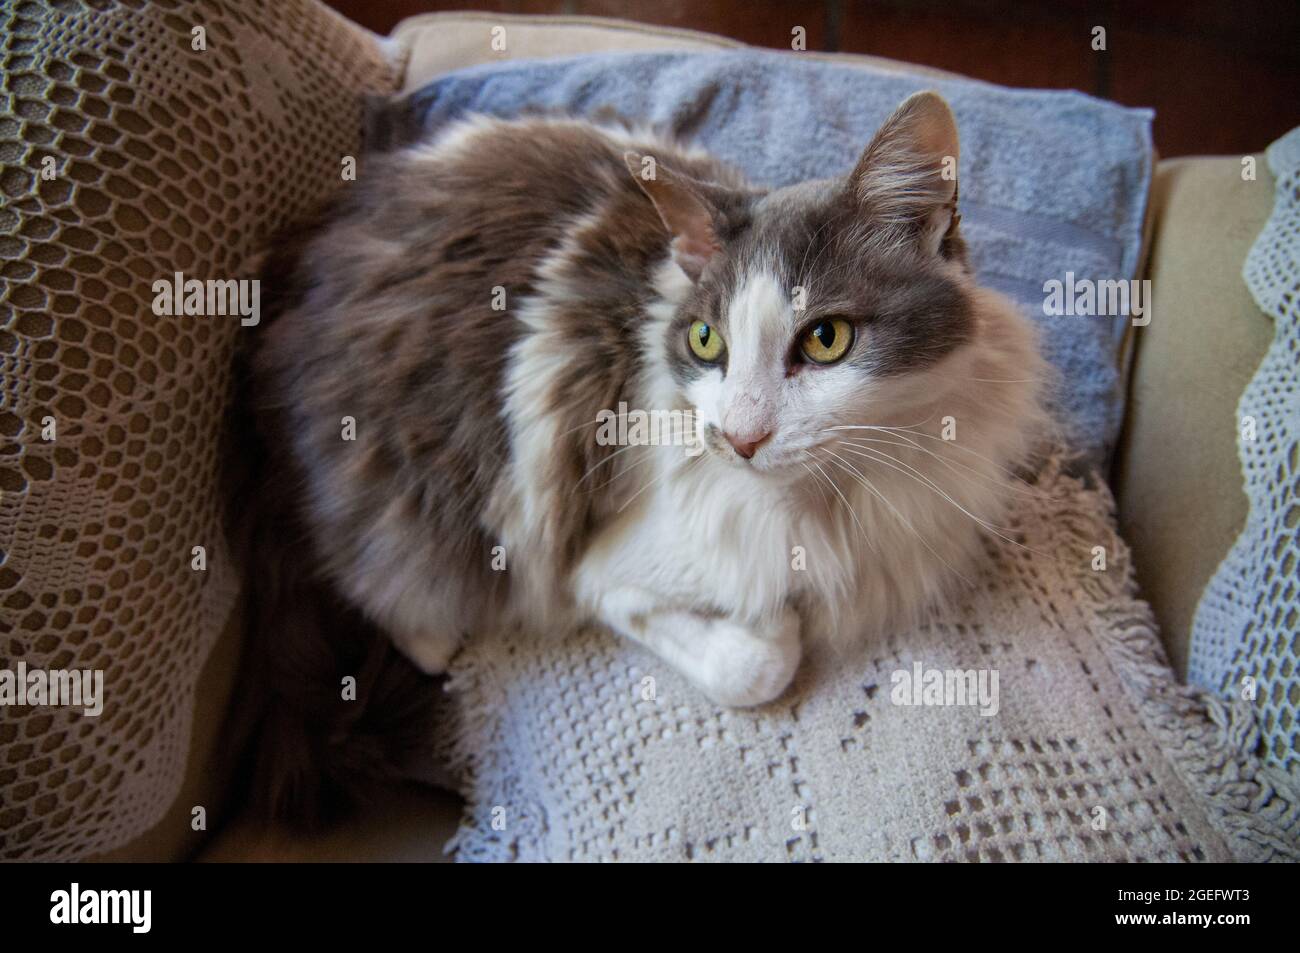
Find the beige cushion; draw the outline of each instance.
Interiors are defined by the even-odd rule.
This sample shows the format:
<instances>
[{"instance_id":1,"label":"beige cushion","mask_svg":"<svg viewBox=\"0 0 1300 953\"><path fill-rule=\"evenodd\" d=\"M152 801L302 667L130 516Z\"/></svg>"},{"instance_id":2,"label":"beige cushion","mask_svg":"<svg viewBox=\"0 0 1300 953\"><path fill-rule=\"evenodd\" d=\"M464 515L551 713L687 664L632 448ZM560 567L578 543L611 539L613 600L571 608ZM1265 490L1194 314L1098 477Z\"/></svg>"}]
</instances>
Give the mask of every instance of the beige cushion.
<instances>
[{"instance_id":1,"label":"beige cushion","mask_svg":"<svg viewBox=\"0 0 1300 953\"><path fill-rule=\"evenodd\" d=\"M450 859L442 850L460 821L461 803L456 796L435 789L411 785L392 788L359 812L351 822L319 834L308 835L282 827L263 827L247 819L239 819L218 834L198 859L204 862L445 862Z\"/></svg>"},{"instance_id":2,"label":"beige cushion","mask_svg":"<svg viewBox=\"0 0 1300 953\"><path fill-rule=\"evenodd\" d=\"M559 58L599 52L702 51L745 48L740 42L696 31L649 26L625 20L572 16L546 16L538 17L472 13L430 13L406 19L396 26L391 37L405 50L407 61L403 91L412 92L437 76L449 71L485 63L534 58ZM851 54L829 54L805 51L793 55L937 77L953 76L942 71L867 55ZM493 28L504 28L505 50L492 49Z\"/></svg>"},{"instance_id":3,"label":"beige cushion","mask_svg":"<svg viewBox=\"0 0 1300 953\"><path fill-rule=\"evenodd\" d=\"M518 59L568 56L613 50L644 51L667 50L711 50L741 47L741 43L693 31L648 27L639 24L582 17L524 17L492 14L430 13L403 20L393 31L392 38L408 51L403 91L411 92L442 73L482 63ZM504 28L505 50L492 49L493 29Z\"/></svg>"},{"instance_id":4,"label":"beige cushion","mask_svg":"<svg viewBox=\"0 0 1300 953\"><path fill-rule=\"evenodd\" d=\"M1131 547L1141 591L1154 610L1175 672L1185 677L1192 617L1204 586L1240 532L1248 509L1235 445L1237 402L1273 337L1272 322L1257 309L1240 276L1245 255L1272 208L1273 184L1262 156L1257 160L1258 180L1242 181L1240 157L1166 160L1159 165L1151 197L1156 224L1146 272L1152 283L1153 319L1148 326L1135 330L1128 409L1114 474L1121 533Z\"/></svg>"}]
</instances>

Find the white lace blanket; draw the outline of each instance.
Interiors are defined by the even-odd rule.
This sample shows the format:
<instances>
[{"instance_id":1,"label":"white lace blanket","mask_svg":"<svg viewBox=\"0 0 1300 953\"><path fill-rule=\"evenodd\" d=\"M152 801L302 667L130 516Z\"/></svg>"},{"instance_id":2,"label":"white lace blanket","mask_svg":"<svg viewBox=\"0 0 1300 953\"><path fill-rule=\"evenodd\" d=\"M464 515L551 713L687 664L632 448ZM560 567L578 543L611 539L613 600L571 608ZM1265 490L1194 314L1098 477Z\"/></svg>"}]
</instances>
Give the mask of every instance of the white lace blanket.
<instances>
[{"instance_id":1,"label":"white lace blanket","mask_svg":"<svg viewBox=\"0 0 1300 953\"><path fill-rule=\"evenodd\" d=\"M1244 263L1243 276L1259 308L1276 321L1275 338L1253 379L1244 392L1238 406L1238 447L1250 509L1244 530L1204 592L1193 624L1189 676L1192 682L1233 697L1253 697L1268 762L1288 772L1294 781L1300 782L1300 342L1300 131L1299 127L1274 143L1266 154L1276 182L1275 208Z\"/></svg>"},{"instance_id":2,"label":"white lace blanket","mask_svg":"<svg viewBox=\"0 0 1300 953\"><path fill-rule=\"evenodd\" d=\"M507 633L476 638L452 663L452 749L462 771L467 813L453 845L460 860L1135 860L1188 861L1300 859L1300 808L1282 778L1257 761L1253 708L1177 684L1165 662L1147 605L1135 599L1127 549L1115 534L1108 491L1088 488L1050 467L1039 480L1040 493L1017 513L1017 536L1029 550L1003 543L990 550L982 586L949 614L850 657L813 656L785 698L758 711L728 711L713 707L657 658L599 631L538 642ZM923 671L969 670L998 675L998 711L987 717L976 706L895 705L895 678L919 665ZM1107 570L1092 569L1094 546L1106 547Z\"/></svg>"}]
</instances>

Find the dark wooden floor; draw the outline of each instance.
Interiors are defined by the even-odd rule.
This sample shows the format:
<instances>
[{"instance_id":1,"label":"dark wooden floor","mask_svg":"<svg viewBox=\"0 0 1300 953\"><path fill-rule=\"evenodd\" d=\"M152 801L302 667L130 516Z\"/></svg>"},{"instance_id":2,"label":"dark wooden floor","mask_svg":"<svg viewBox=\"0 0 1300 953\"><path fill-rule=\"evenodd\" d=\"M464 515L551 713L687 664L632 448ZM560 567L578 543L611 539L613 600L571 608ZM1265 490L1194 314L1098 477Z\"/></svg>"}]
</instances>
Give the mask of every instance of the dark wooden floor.
<instances>
[{"instance_id":1,"label":"dark wooden floor","mask_svg":"<svg viewBox=\"0 0 1300 953\"><path fill-rule=\"evenodd\" d=\"M467 0L327 0L331 6L376 32L387 33L401 18L425 11L466 9L512 13L610 16L722 34L755 45L789 49L794 27L806 29L807 49L868 53L936 67L1006 85L1047 88L1074 88L1129 105L1154 107L1156 145L1163 156L1194 154L1242 154L1257 151L1300 122L1300 0L1113 0L1109 2L1013 0ZM1106 51L1093 50L1093 29L1105 27Z\"/></svg>"}]
</instances>

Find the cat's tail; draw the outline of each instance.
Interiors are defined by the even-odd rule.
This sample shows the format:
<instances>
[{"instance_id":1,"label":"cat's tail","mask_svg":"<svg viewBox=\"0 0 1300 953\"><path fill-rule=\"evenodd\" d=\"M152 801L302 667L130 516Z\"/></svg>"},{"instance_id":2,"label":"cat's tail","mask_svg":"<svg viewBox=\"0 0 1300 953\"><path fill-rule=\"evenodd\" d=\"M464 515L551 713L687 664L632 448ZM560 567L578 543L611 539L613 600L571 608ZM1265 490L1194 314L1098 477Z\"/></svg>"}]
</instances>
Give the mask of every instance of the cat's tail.
<instances>
[{"instance_id":1,"label":"cat's tail","mask_svg":"<svg viewBox=\"0 0 1300 953\"><path fill-rule=\"evenodd\" d=\"M233 396L222 457L227 498L227 533L244 581L243 655L229 742L243 750L237 792L259 817L310 830L339 819L385 784L427 775L434 762L434 723L438 681L420 672L393 647L387 636L344 599L318 570L312 544L298 513L303 487L286 449L288 437L261 398L252 369L256 343L235 360ZM289 235L260 268L280 294L291 288L298 242ZM292 301L292 294L263 310L260 335Z\"/></svg>"},{"instance_id":2,"label":"cat's tail","mask_svg":"<svg viewBox=\"0 0 1300 953\"><path fill-rule=\"evenodd\" d=\"M292 537L270 538L266 522L252 535L255 542L247 568L245 698L241 699L247 745L243 775L248 781L248 801L259 817L309 829L335 822L382 787L420 774L420 765L433 762L433 701L439 692L435 680L421 673L393 648L388 638L312 574L302 557L305 548L286 545Z\"/></svg>"}]
</instances>

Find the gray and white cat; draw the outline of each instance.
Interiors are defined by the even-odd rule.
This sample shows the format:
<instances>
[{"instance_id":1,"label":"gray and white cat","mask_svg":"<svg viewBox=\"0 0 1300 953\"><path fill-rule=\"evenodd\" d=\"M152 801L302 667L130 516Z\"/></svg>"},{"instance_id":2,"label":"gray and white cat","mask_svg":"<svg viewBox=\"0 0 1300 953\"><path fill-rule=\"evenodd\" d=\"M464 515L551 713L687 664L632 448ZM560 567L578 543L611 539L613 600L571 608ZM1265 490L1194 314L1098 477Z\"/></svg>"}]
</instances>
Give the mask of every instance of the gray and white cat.
<instances>
[{"instance_id":1,"label":"gray and white cat","mask_svg":"<svg viewBox=\"0 0 1300 953\"><path fill-rule=\"evenodd\" d=\"M1047 375L1031 325L1009 301L975 283L958 229L955 120L941 97L923 92L904 101L844 177L764 191L705 153L648 133L564 118L464 119L429 140L371 160L299 254L292 290L255 356L260 405L299 489L294 502L310 546L302 555L425 672L443 671L461 642L489 625L524 624L542 632L595 621L650 648L724 706L755 706L779 696L797 670L804 638L854 639L920 618L981 553L981 534L995 530L1042 425L1041 383ZM662 413L689 431L654 444L609 445L601 421L620 411Z\"/></svg>"}]
</instances>

